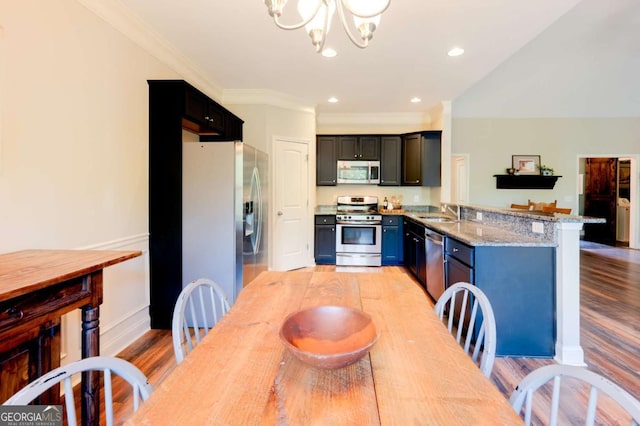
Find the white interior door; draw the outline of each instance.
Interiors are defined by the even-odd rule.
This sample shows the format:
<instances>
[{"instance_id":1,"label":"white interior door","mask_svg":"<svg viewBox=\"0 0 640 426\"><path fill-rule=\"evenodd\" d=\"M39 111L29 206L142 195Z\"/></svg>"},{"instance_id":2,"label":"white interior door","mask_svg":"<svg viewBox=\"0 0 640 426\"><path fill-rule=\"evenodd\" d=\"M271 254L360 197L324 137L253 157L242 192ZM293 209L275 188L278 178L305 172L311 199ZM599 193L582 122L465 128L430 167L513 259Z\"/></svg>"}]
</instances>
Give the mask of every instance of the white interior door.
<instances>
[{"instance_id":1,"label":"white interior door","mask_svg":"<svg viewBox=\"0 0 640 426\"><path fill-rule=\"evenodd\" d=\"M307 266L309 255L309 228L312 223L309 210L309 164L308 160L309 144L304 142L280 139L276 139L275 144L274 167L274 177L275 183L274 194L275 204L274 227L275 231L273 238L275 255L274 266L276 270L291 270Z\"/></svg>"},{"instance_id":2,"label":"white interior door","mask_svg":"<svg viewBox=\"0 0 640 426\"><path fill-rule=\"evenodd\" d=\"M468 204L468 155L452 155L452 171L451 194L451 202L458 204Z\"/></svg>"}]
</instances>

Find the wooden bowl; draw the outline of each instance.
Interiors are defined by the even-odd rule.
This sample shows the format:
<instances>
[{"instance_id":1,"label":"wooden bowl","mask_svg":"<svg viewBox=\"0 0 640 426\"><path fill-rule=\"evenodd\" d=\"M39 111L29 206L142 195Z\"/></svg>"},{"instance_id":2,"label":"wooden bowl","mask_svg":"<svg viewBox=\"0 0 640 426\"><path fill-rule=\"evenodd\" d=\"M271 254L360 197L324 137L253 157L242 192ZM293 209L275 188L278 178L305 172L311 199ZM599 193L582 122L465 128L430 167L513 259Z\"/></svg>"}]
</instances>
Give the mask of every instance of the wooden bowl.
<instances>
[{"instance_id":1,"label":"wooden bowl","mask_svg":"<svg viewBox=\"0 0 640 426\"><path fill-rule=\"evenodd\" d=\"M280 330L280 337L287 349L296 357L305 363L315 367L327 369L341 368L354 363L363 357L377 341L378 335L370 315L358 310L340 306L318 306L296 312L288 316L283 323Z\"/></svg>"}]
</instances>

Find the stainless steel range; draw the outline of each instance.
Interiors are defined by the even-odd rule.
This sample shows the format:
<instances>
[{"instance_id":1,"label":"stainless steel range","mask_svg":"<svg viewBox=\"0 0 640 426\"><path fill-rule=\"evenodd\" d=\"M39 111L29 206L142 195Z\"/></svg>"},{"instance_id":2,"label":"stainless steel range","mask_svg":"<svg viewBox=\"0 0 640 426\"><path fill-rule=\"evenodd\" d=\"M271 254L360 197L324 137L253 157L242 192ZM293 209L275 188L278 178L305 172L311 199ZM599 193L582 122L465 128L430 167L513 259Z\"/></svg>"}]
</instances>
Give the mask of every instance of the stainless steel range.
<instances>
[{"instance_id":1,"label":"stainless steel range","mask_svg":"<svg viewBox=\"0 0 640 426\"><path fill-rule=\"evenodd\" d=\"M336 265L343 266L381 266L382 215L378 213L378 198L374 196L339 196L337 202L337 209L336 222L337 226L336 245Z\"/></svg>"}]
</instances>

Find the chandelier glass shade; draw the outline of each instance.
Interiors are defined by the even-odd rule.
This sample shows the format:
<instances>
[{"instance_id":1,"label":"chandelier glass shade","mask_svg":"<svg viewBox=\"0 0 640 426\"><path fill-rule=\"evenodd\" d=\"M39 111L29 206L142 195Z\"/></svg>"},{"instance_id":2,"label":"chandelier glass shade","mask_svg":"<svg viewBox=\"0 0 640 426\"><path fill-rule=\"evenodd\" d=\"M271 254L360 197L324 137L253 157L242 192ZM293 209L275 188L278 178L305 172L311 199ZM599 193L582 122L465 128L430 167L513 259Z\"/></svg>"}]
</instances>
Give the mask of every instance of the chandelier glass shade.
<instances>
[{"instance_id":1,"label":"chandelier glass shade","mask_svg":"<svg viewBox=\"0 0 640 426\"><path fill-rule=\"evenodd\" d=\"M302 20L294 24L284 24L280 20L288 0L264 0L269 12L277 26L286 30L293 30L305 27L317 52L322 52L330 28L333 15L337 11L345 31L352 42L361 49L367 47L375 30L379 26L382 13L388 9L391 0L297 0L297 11ZM351 29L351 25L347 22L347 14L352 15L354 28L359 32L358 36L354 35Z\"/></svg>"}]
</instances>

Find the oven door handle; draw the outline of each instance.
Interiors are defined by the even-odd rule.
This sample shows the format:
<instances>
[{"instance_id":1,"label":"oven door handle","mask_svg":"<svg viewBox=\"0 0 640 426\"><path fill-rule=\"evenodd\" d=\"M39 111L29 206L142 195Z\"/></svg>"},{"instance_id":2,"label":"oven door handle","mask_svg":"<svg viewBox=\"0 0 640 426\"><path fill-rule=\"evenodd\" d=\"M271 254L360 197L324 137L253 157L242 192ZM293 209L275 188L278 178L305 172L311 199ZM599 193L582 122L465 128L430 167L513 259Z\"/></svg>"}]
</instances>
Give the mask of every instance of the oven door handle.
<instances>
[{"instance_id":1,"label":"oven door handle","mask_svg":"<svg viewBox=\"0 0 640 426\"><path fill-rule=\"evenodd\" d=\"M381 221L338 221L337 224L348 225L368 225L366 226L375 225L381 225Z\"/></svg>"}]
</instances>

